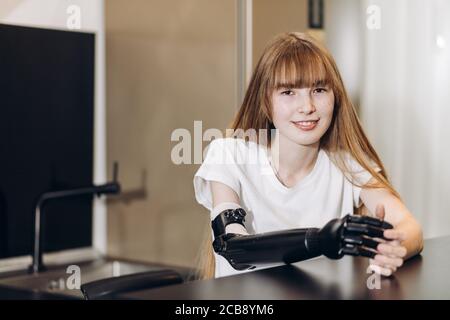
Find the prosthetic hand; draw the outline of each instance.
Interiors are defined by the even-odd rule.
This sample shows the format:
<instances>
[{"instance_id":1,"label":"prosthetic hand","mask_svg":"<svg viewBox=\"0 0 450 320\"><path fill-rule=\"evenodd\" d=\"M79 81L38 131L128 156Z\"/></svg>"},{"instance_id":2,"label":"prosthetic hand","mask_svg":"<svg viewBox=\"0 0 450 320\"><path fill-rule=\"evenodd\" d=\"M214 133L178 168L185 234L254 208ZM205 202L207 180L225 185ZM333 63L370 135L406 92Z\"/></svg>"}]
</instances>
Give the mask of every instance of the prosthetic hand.
<instances>
[{"instance_id":1,"label":"prosthetic hand","mask_svg":"<svg viewBox=\"0 0 450 320\"><path fill-rule=\"evenodd\" d=\"M216 253L226 258L232 267L238 270L252 269L261 265L284 262L291 263L305 260L322 255L332 259L339 259L344 255L363 256L373 258L376 254L376 248L379 243L376 238L383 238L384 230L394 228L391 224L378 219L365 216L348 215L343 218L330 220L322 229L310 228L294 229L251 235L244 235L225 232L226 226L233 223L238 223L244 226L246 212L242 208L226 210L220 213L212 222L212 226L214 233L213 247Z\"/></svg>"}]
</instances>

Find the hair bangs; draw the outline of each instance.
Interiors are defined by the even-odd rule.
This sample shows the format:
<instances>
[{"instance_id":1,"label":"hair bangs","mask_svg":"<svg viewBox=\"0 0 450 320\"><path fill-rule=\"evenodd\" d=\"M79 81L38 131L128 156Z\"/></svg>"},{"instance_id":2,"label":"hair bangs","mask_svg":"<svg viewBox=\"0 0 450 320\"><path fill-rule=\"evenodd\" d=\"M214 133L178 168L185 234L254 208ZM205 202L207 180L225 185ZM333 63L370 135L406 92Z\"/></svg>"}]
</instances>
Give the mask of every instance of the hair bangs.
<instances>
[{"instance_id":1,"label":"hair bangs","mask_svg":"<svg viewBox=\"0 0 450 320\"><path fill-rule=\"evenodd\" d=\"M276 90L283 88L308 88L320 86L331 85L333 79L331 70L328 70L324 62L325 57L321 57L319 53L308 47L303 45L304 46L289 47L284 53L280 55L274 66L272 80L273 78L272 88Z\"/></svg>"}]
</instances>

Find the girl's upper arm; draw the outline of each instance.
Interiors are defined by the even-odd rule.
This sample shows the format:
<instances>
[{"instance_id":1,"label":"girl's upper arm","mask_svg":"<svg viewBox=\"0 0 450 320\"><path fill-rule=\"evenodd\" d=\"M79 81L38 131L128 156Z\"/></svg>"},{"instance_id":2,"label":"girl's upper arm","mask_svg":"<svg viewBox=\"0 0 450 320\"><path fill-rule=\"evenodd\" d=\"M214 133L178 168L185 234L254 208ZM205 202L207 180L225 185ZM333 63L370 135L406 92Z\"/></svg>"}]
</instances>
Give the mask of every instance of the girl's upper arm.
<instances>
[{"instance_id":1,"label":"girl's upper arm","mask_svg":"<svg viewBox=\"0 0 450 320\"><path fill-rule=\"evenodd\" d=\"M212 196L213 208L217 206L218 204L226 202L231 202L240 205L240 202L239 197L235 191L231 188L225 184L220 182L215 181L211 181L211 190Z\"/></svg>"}]
</instances>

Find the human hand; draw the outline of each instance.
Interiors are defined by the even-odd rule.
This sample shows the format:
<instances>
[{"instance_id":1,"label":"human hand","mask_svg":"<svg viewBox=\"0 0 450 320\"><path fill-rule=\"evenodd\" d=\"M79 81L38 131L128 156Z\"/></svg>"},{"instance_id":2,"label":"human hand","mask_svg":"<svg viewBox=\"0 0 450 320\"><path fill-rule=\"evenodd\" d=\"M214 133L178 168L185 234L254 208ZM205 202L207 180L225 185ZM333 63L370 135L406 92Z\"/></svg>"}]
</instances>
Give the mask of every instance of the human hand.
<instances>
[{"instance_id":1,"label":"human hand","mask_svg":"<svg viewBox=\"0 0 450 320\"><path fill-rule=\"evenodd\" d=\"M389 240L380 239L376 239L381 243L376 247L377 253L373 259L370 259L370 268L375 272L384 276L390 276L402 265L407 252L405 247L400 244L406 239L405 233L399 230L394 227L394 229L385 230L383 236ZM383 205L379 204L376 208L375 214L377 218L383 220L385 216L385 210Z\"/></svg>"}]
</instances>

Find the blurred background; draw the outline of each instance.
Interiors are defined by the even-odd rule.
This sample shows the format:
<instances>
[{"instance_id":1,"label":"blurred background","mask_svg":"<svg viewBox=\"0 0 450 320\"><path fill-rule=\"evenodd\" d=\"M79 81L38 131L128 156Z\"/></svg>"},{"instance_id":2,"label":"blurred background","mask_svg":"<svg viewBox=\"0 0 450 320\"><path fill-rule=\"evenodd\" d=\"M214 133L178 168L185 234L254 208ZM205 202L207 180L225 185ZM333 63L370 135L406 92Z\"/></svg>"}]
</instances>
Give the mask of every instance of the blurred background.
<instances>
[{"instance_id":1,"label":"blurred background","mask_svg":"<svg viewBox=\"0 0 450 320\"><path fill-rule=\"evenodd\" d=\"M385 164L394 184L408 207L422 224L426 238L450 234L450 168L445 164L450 157L450 126L446 123L450 116L450 2L443 0L209 0L2 0L0 4L0 24L55 29L71 32L85 32L95 35L94 96L94 126L92 164L92 181L102 183L112 179L112 163L118 161L120 168L121 195L96 199L92 208L92 237L86 242L107 255L180 266L193 267L202 237L209 228L208 211L195 202L192 180L199 164L175 165L171 160L171 151L176 142L171 141L171 133L178 128L190 130L193 140L194 120L202 121L203 130L210 128L226 128L240 104L249 76L266 43L277 33L289 31L309 31L324 41L336 59L345 83L370 138ZM2 257L8 258L31 253L31 238L18 249L14 246L6 214L0 212L0 231L3 235ZM78 29L71 30L69 21L78 11L81 22ZM15 221L15 228L33 230L22 223ZM308 16L310 12L322 12L322 16ZM9 151L3 148L1 157L8 157ZM74 243L68 247L85 246ZM33 221L30 209L29 224ZM63 237L64 229L57 234Z\"/></svg>"}]
</instances>

